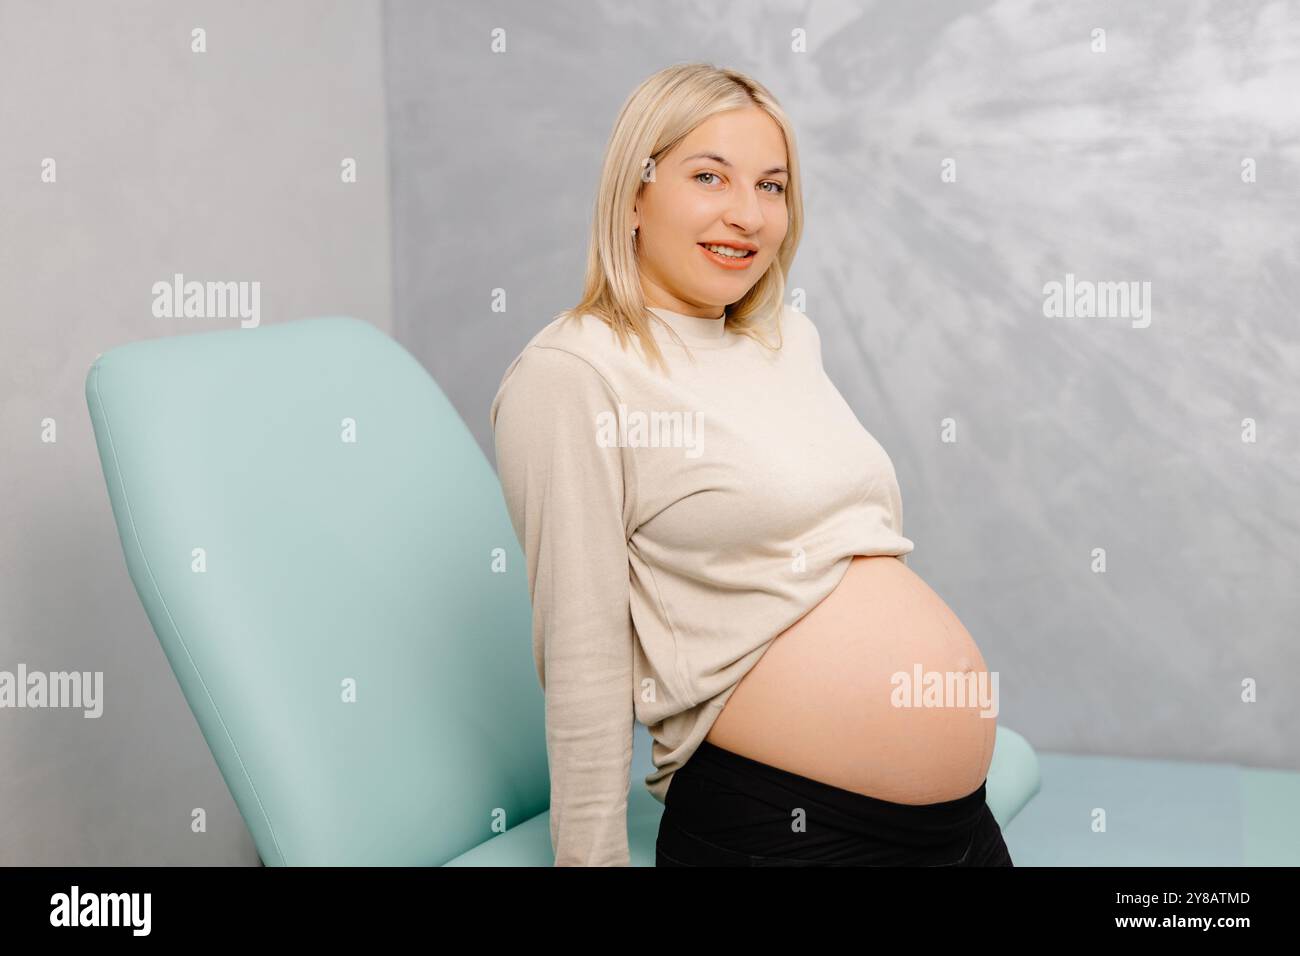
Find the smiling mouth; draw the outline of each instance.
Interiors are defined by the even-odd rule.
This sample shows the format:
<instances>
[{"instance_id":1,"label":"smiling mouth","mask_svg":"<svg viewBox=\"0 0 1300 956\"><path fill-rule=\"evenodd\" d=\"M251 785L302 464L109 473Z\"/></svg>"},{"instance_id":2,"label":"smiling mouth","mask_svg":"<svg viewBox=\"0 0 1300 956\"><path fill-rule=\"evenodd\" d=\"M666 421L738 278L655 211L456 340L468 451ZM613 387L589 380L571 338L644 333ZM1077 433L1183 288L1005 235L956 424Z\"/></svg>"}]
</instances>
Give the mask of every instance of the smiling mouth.
<instances>
[{"instance_id":1,"label":"smiling mouth","mask_svg":"<svg viewBox=\"0 0 1300 956\"><path fill-rule=\"evenodd\" d=\"M715 254L734 259L741 260L753 257L757 253L753 250L744 250L724 244L715 244L697 243L703 248Z\"/></svg>"}]
</instances>

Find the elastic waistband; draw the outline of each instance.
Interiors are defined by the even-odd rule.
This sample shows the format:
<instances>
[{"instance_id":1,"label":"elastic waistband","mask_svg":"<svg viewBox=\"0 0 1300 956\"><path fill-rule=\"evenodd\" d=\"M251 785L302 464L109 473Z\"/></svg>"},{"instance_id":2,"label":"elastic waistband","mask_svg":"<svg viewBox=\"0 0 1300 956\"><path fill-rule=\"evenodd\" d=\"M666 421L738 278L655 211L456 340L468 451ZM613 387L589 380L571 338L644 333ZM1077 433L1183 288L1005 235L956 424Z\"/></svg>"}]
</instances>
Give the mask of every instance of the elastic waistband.
<instances>
[{"instance_id":1,"label":"elastic waistband","mask_svg":"<svg viewBox=\"0 0 1300 956\"><path fill-rule=\"evenodd\" d=\"M929 804L903 804L881 799L838 787L779 768L723 748L704 740L677 774L689 772L753 799L782 809L788 817L789 806L812 804L820 808L823 816L832 814L836 826L846 831L874 836L882 834L907 835L919 843L938 843L968 831L980 817L986 804L986 780L974 791L957 799Z\"/></svg>"}]
</instances>

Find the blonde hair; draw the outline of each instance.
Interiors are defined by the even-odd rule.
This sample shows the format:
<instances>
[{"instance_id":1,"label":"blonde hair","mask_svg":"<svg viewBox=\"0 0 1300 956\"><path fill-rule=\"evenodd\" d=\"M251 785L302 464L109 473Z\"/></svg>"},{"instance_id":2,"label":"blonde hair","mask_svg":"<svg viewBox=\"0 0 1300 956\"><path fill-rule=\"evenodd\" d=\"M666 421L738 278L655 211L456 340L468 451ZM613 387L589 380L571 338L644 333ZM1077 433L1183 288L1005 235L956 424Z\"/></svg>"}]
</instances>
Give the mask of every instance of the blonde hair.
<instances>
[{"instance_id":1,"label":"blonde hair","mask_svg":"<svg viewBox=\"0 0 1300 956\"><path fill-rule=\"evenodd\" d=\"M788 230L769 268L743 297L725 308L725 329L752 338L769 348L756 329L770 317L779 331L786 277L801 238L803 216L800 171L793 131L783 110L767 88L742 73L704 63L678 64L657 72L642 82L625 101L607 145L595 203L583 296L577 305L559 315L578 322L584 313L591 313L609 325L625 349L632 333L638 337L646 356L668 371L662 353L651 334L650 321L663 322L645 307L631 222L634 206L644 184L642 173L648 159L656 162L710 116L729 110L758 106L777 123L785 137L789 178L785 196L788 214ZM676 340L682 342L670 325L663 324Z\"/></svg>"}]
</instances>

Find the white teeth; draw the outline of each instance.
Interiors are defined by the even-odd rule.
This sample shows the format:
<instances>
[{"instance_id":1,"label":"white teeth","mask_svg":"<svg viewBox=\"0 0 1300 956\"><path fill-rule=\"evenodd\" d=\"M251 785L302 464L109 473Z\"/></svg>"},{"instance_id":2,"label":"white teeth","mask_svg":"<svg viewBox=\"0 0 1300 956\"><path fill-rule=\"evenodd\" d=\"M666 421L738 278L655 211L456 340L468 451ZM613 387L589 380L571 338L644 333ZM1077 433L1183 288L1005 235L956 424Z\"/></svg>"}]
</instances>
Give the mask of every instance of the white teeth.
<instances>
[{"instance_id":1,"label":"white teeth","mask_svg":"<svg viewBox=\"0 0 1300 956\"><path fill-rule=\"evenodd\" d=\"M710 245L705 245L706 249L721 255L733 258L742 258L746 257L750 254L748 251L736 249L728 246Z\"/></svg>"}]
</instances>

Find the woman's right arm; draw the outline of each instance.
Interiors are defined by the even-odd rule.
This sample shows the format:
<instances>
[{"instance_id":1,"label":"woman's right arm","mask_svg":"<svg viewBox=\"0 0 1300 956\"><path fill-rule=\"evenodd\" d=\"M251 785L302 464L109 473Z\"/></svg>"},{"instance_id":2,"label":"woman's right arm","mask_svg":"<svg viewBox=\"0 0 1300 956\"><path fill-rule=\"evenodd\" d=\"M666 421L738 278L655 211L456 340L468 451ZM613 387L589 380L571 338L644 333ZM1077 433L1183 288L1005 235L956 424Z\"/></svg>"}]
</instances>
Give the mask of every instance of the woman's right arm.
<instances>
[{"instance_id":1,"label":"woman's right arm","mask_svg":"<svg viewBox=\"0 0 1300 956\"><path fill-rule=\"evenodd\" d=\"M509 514L525 555L533 610L532 641L538 676L545 694L546 736L551 788L550 827L556 865L629 865L626 818L635 717L633 677L634 631L630 613L630 579L625 518L634 488L633 466L621 447L601 447L597 441L597 417L602 411L617 415L618 398L595 368L575 354L551 347L529 346L507 371L491 408L498 470Z\"/></svg>"}]
</instances>

